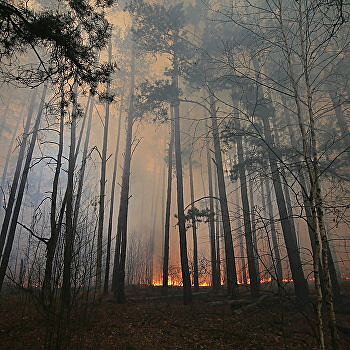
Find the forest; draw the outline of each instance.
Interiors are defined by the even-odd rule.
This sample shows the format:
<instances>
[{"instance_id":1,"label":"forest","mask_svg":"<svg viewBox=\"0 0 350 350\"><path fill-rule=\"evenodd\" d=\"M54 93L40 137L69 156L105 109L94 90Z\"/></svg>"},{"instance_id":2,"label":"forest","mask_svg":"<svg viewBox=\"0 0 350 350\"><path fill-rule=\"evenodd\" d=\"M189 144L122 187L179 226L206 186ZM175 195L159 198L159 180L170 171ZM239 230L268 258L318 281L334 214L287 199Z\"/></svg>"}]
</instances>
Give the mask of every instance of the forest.
<instances>
[{"instance_id":1,"label":"forest","mask_svg":"<svg viewBox=\"0 0 350 350\"><path fill-rule=\"evenodd\" d=\"M0 0L0 295L0 350L71 350L96 349L145 350L295 349L350 350L350 3L337 0Z\"/></svg>"}]
</instances>

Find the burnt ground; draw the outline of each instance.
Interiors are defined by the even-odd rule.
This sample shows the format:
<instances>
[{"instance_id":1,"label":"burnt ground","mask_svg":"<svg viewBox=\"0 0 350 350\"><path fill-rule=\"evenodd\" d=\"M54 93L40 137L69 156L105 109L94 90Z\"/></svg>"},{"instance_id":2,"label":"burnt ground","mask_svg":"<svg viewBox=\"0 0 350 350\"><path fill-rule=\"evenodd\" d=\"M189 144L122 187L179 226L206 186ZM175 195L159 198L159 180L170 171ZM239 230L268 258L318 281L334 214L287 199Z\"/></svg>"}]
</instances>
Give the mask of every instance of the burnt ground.
<instances>
[{"instance_id":1,"label":"burnt ground","mask_svg":"<svg viewBox=\"0 0 350 350\"><path fill-rule=\"evenodd\" d=\"M63 336L64 345L47 347L56 341L49 337L57 333L58 325L56 321L50 321L47 314L42 311L31 295L27 294L8 295L0 298L0 350L82 349L105 350L109 349L134 350L146 350L205 349L210 350L233 349L237 350L242 349L317 349L313 327L314 323L312 305L299 307L291 299L278 297L267 291L257 300L250 299L248 293L243 291L239 299L234 301L228 300L223 294L215 295L207 288L203 288L194 295L194 303L188 307L183 305L179 289L171 289L169 298L161 297L159 288L139 287L128 291L128 303L123 305L115 304L111 296L105 297L94 305L90 304L75 314L70 325L70 333ZM350 293L337 309L343 349L350 349Z\"/></svg>"}]
</instances>

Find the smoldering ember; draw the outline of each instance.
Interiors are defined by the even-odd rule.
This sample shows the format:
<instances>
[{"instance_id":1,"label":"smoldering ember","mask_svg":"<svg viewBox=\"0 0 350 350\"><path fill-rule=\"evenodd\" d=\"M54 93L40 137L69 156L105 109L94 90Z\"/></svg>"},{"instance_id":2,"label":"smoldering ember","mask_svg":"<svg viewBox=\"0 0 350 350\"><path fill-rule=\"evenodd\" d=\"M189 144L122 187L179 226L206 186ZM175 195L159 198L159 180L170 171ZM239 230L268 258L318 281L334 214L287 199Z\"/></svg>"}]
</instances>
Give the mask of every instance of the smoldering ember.
<instances>
[{"instance_id":1,"label":"smoldering ember","mask_svg":"<svg viewBox=\"0 0 350 350\"><path fill-rule=\"evenodd\" d=\"M340 0L74 0L0 0L0 350L107 350L202 349L350 350L350 3Z\"/></svg>"}]
</instances>

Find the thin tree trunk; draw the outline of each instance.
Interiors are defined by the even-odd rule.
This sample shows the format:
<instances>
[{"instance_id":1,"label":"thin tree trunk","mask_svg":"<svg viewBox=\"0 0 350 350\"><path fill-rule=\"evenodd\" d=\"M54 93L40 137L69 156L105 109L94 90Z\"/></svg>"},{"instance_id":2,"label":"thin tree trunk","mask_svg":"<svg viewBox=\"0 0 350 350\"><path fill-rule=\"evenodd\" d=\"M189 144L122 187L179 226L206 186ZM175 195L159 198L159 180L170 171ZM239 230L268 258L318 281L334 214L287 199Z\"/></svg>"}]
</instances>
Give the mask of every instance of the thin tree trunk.
<instances>
[{"instance_id":1,"label":"thin tree trunk","mask_svg":"<svg viewBox=\"0 0 350 350\"><path fill-rule=\"evenodd\" d=\"M333 295L331 285L331 278L328 258L330 251L328 243L328 239L324 221L324 216L323 199L320 178L321 173L319 167L319 159L315 126L315 118L313 109L312 92L308 68L306 64L305 53L303 49L304 75L306 87L308 115L309 119L310 135L310 141L311 165L309 169L313 169L310 173L311 193L311 198L314 198L314 205L319 233L321 240L321 256L325 286L323 293L328 315L329 326L331 334L332 346L334 350L338 350L341 348L339 338L333 301ZM318 268L318 259L314 263L314 267ZM318 243L318 235L317 235L316 247ZM305 154L307 157L304 157L308 160L308 154ZM300 42L304 43L303 38Z\"/></svg>"},{"instance_id":2,"label":"thin tree trunk","mask_svg":"<svg viewBox=\"0 0 350 350\"><path fill-rule=\"evenodd\" d=\"M269 144L268 156L272 177L273 184L276 196L280 219L285 242L294 284L295 293L300 302L305 302L308 297L308 285L303 273L302 264L297 244L295 227L289 217L282 187L282 182L277 164L277 160L271 149L273 148L274 144L269 122L268 115L262 116L265 139L268 146Z\"/></svg>"},{"instance_id":3,"label":"thin tree trunk","mask_svg":"<svg viewBox=\"0 0 350 350\"><path fill-rule=\"evenodd\" d=\"M101 158L101 171L100 182L99 205L99 217L98 221L97 244L97 250L96 273L96 288L99 293L101 291L102 281L102 246L103 236L105 204L105 196L106 176L107 158L108 136L109 128L110 108L110 104L108 101L106 104L106 111L104 123L104 127L103 144ZM111 63L112 55L112 42L110 39L108 53L109 59L109 63ZM110 81L107 82L107 95L111 94L110 93Z\"/></svg>"},{"instance_id":4,"label":"thin tree trunk","mask_svg":"<svg viewBox=\"0 0 350 350\"><path fill-rule=\"evenodd\" d=\"M112 286L114 291L114 295L117 303L123 303L126 301L125 290L125 265L127 249L127 228L128 216L129 196L130 176L130 172L132 152L132 136L134 115L134 100L135 78L135 55L133 51L131 61L131 78L129 100L129 107L127 121L127 128L125 149L123 170L121 190L118 220L115 252L113 276L113 282Z\"/></svg>"},{"instance_id":5,"label":"thin tree trunk","mask_svg":"<svg viewBox=\"0 0 350 350\"><path fill-rule=\"evenodd\" d=\"M224 235L226 267L226 277L228 293L230 297L235 297L238 291L237 286L237 275L234 252L232 239L231 226L227 201L225 181L224 176L220 143L216 112L216 106L214 98L211 94L210 97L210 117L212 125L212 132L214 147L218 184L220 200L220 204L222 217Z\"/></svg>"},{"instance_id":6,"label":"thin tree trunk","mask_svg":"<svg viewBox=\"0 0 350 350\"><path fill-rule=\"evenodd\" d=\"M29 130L31 122L34 109L35 101L37 92L35 90L32 95L25 126L24 128L22 142L20 147L15 170L12 182L10 193L7 204L4 218L0 235L0 257L3 251L10 222L11 217L16 195L18 183L21 175L22 165L24 157L27 144L27 140L29 135Z\"/></svg>"},{"instance_id":7,"label":"thin tree trunk","mask_svg":"<svg viewBox=\"0 0 350 350\"><path fill-rule=\"evenodd\" d=\"M77 114L76 116L77 94L77 84L75 81L74 88L73 107L71 119L70 151L69 153L67 185L66 194L66 226L64 244L64 260L63 273L62 292L61 296L62 302L62 308L67 311L70 311L71 301L71 272L73 256L74 234L75 236L73 217L73 202L74 180L74 173L76 158L75 160L76 138L76 122Z\"/></svg>"},{"instance_id":8,"label":"thin tree trunk","mask_svg":"<svg viewBox=\"0 0 350 350\"><path fill-rule=\"evenodd\" d=\"M30 168L30 166L39 128L47 90L47 82L44 86L39 107L39 109L32 132L32 135L27 154L19 186L16 200L13 208L13 212L9 229L6 243L0 266L0 291L1 291L6 273L16 231L17 223L21 207L24 194L25 187L27 182L27 178Z\"/></svg>"},{"instance_id":9,"label":"thin tree trunk","mask_svg":"<svg viewBox=\"0 0 350 350\"><path fill-rule=\"evenodd\" d=\"M221 283L220 278L220 269L218 268L218 264L217 249L219 245L219 241L216 238L216 234L219 234L215 230L215 215L213 193L213 187L212 164L211 166L212 160L210 155L209 140L207 146L207 160L208 180L209 202L210 215L209 220L209 234L210 242L211 260L212 286L214 290L219 288Z\"/></svg>"},{"instance_id":10,"label":"thin tree trunk","mask_svg":"<svg viewBox=\"0 0 350 350\"><path fill-rule=\"evenodd\" d=\"M193 244L193 281L194 289L197 290L199 289L199 285L198 264L198 247L197 232L196 221L194 216L192 216L192 222ZM190 195L192 206L191 204L192 212L194 209L194 197L195 199L194 191L193 172L192 155L190 155L189 160L189 165L190 187Z\"/></svg>"},{"instance_id":11,"label":"thin tree trunk","mask_svg":"<svg viewBox=\"0 0 350 350\"><path fill-rule=\"evenodd\" d=\"M223 235L222 222L220 214L221 210L220 209L220 204L219 200L215 200L215 211L216 215L215 220L215 239L216 259L217 271L218 285L221 286L221 266L220 253L220 249L221 243L224 247L223 239L224 239ZM217 177L217 172L214 172L214 177L215 191L214 193L216 198L219 198L219 193ZM224 275L226 275L226 268L224 263Z\"/></svg>"},{"instance_id":12,"label":"thin tree trunk","mask_svg":"<svg viewBox=\"0 0 350 350\"><path fill-rule=\"evenodd\" d=\"M178 223L180 240L180 254L182 275L184 304L191 304L192 302L191 284L189 271L187 251L187 243L184 208L183 193L183 176L181 148L181 139L180 116L179 108L180 104L178 100L174 102L174 123L175 145L176 170L177 188ZM177 59L175 56L173 60L175 74L173 81L174 87L178 90L178 66Z\"/></svg>"},{"instance_id":13,"label":"thin tree trunk","mask_svg":"<svg viewBox=\"0 0 350 350\"><path fill-rule=\"evenodd\" d=\"M105 272L104 289L104 294L107 294L109 289L110 262L112 233L114 208L115 192L117 174L118 164L119 148L120 142L121 124L123 108L124 90L123 86L122 98L121 103L119 109L118 128L117 135L116 147L115 151L114 164L112 179L111 197L109 217L108 227L107 240L106 268Z\"/></svg>"},{"instance_id":14,"label":"thin tree trunk","mask_svg":"<svg viewBox=\"0 0 350 350\"><path fill-rule=\"evenodd\" d=\"M172 106L171 108L171 116L170 137L168 149L168 163L167 186L167 193L165 213L164 239L163 254L163 266L162 291L162 295L167 295L168 291L169 253L169 242L170 220L171 201L172 187L173 159L174 137L174 124L173 117L174 115Z\"/></svg>"},{"instance_id":15,"label":"thin tree trunk","mask_svg":"<svg viewBox=\"0 0 350 350\"><path fill-rule=\"evenodd\" d=\"M241 198L243 210L243 215L245 234L247 254L250 283L251 294L255 297L259 294L260 282L256 259L254 252L251 224L250 215L250 209L248 197L247 184L245 171L245 167L243 149L242 137L238 136L237 138L236 136L237 146L238 170L239 174L241 194ZM236 131L240 132L241 130L239 115L235 114L235 127Z\"/></svg>"},{"instance_id":16,"label":"thin tree trunk","mask_svg":"<svg viewBox=\"0 0 350 350\"><path fill-rule=\"evenodd\" d=\"M153 284L154 261L154 248L155 230L157 213L156 194L156 184L155 182L153 183L152 196L151 212L150 216L152 219L152 223L149 237L148 254L148 268L149 266L147 279L148 285L152 286ZM156 162L154 162L153 172L151 173L155 174L156 172Z\"/></svg>"},{"instance_id":17,"label":"thin tree trunk","mask_svg":"<svg viewBox=\"0 0 350 350\"><path fill-rule=\"evenodd\" d=\"M258 244L257 239L256 224L254 198L253 183L251 179L250 178L248 182L249 184L249 198L251 210L251 214L252 234L252 238L254 250L254 258L256 266L256 270L258 274L259 281L260 281L259 264L259 259Z\"/></svg>"},{"instance_id":18,"label":"thin tree trunk","mask_svg":"<svg viewBox=\"0 0 350 350\"><path fill-rule=\"evenodd\" d=\"M83 189L85 174L86 167L88 155L88 151L90 139L91 130L93 114L94 102L94 98L90 95L87 107L88 109L88 122L85 136L84 145L79 172L78 186L77 191L74 208L73 226L76 228L78 223L80 206ZM76 156L77 154L78 147L76 147ZM77 157L74 159L77 160Z\"/></svg>"},{"instance_id":19,"label":"thin tree trunk","mask_svg":"<svg viewBox=\"0 0 350 350\"><path fill-rule=\"evenodd\" d=\"M42 296L44 305L48 305L51 300L51 292L52 276L53 262L56 250L60 229L57 225L56 215L57 209L57 200L59 180L62 165L62 161L64 142L64 129L65 107L65 103L64 82L62 80L60 89L61 91L60 111L58 151L56 162L56 165L52 188L51 203L50 219L50 223L51 233L50 238L47 242L46 253L46 257L44 277L42 289Z\"/></svg>"},{"instance_id":20,"label":"thin tree trunk","mask_svg":"<svg viewBox=\"0 0 350 350\"><path fill-rule=\"evenodd\" d=\"M308 196L308 185L303 171L300 166L298 169L298 182L299 182L302 194L307 226L308 228L309 237L313 254L316 252L315 235L317 231L312 215L312 210L310 200ZM332 254L328 243L327 241L328 259L328 263L332 285L332 289L333 295L335 301L340 301L341 297L340 291L340 287L336 270ZM297 143L293 128L292 127L289 113L287 111L287 107L284 110L286 120L288 124L288 128L290 140L291 145L297 150ZM323 268L320 260L319 269L319 275L321 288L325 289L323 273ZM285 107L287 102L285 98L283 98L282 101Z\"/></svg>"},{"instance_id":21,"label":"thin tree trunk","mask_svg":"<svg viewBox=\"0 0 350 350\"><path fill-rule=\"evenodd\" d=\"M279 249L277 235L277 233L275 225L272 201L271 192L268 179L266 178L261 180L263 186L265 186L267 208L271 233L271 237L272 241L274 256L274 263L276 275L276 279L278 286L280 286L282 282L283 277L283 273L280 254Z\"/></svg>"}]
</instances>

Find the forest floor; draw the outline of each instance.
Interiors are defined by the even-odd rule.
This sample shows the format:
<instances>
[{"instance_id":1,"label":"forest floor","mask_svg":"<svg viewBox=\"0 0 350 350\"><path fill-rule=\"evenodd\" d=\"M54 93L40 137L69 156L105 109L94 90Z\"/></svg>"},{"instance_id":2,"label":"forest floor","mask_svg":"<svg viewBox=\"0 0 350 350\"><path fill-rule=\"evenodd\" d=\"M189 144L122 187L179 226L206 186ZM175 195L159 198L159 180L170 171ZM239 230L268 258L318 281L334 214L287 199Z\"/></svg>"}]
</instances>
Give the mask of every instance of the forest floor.
<instances>
[{"instance_id":1,"label":"forest floor","mask_svg":"<svg viewBox=\"0 0 350 350\"><path fill-rule=\"evenodd\" d=\"M65 334L62 341L67 341L68 346L56 346L48 347L48 343L54 343L54 335L58 328L56 324L51 323L32 298L22 294L4 296L0 298L0 350L81 349L106 350L112 349L129 350L150 350L203 349L208 350L273 349L317 349L314 334L314 324L312 306L299 308L292 300L275 296L266 290L258 300L251 300L247 291L242 292L239 300L230 301L222 294L214 294L207 288L201 288L199 292L194 294L193 305L183 306L179 288L170 288L170 295L166 298L160 296L160 289L155 287L136 287L128 290L128 303L121 305L115 304L111 296L102 298L99 302L84 308L80 314L76 315L71 323L69 336ZM350 294L346 293L345 302L338 306L338 317L343 345L343 349L350 349Z\"/></svg>"}]
</instances>

